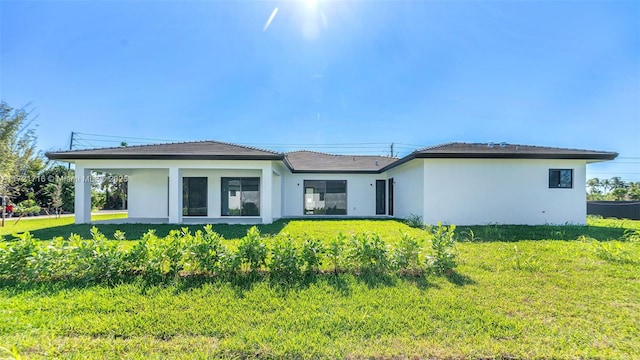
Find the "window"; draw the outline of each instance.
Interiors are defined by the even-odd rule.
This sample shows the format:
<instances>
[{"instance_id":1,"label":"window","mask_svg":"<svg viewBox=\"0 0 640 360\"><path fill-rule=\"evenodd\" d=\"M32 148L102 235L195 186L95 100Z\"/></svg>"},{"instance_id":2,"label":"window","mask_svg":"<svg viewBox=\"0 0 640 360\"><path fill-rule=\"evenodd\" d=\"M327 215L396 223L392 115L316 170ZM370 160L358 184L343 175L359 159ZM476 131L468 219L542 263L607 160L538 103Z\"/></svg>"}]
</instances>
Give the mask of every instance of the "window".
<instances>
[{"instance_id":1,"label":"window","mask_svg":"<svg viewBox=\"0 0 640 360\"><path fill-rule=\"evenodd\" d=\"M347 180L304 180L304 215L347 215Z\"/></svg>"},{"instance_id":2,"label":"window","mask_svg":"<svg viewBox=\"0 0 640 360\"><path fill-rule=\"evenodd\" d=\"M207 177L183 177L183 216L207 216Z\"/></svg>"},{"instance_id":3,"label":"window","mask_svg":"<svg viewBox=\"0 0 640 360\"><path fill-rule=\"evenodd\" d=\"M573 188L573 169L549 169L549 188Z\"/></svg>"},{"instance_id":4,"label":"window","mask_svg":"<svg viewBox=\"0 0 640 360\"><path fill-rule=\"evenodd\" d=\"M386 181L384 180L376 180L376 214L379 215L384 215L386 212L385 204L386 202L385 198L386 188Z\"/></svg>"},{"instance_id":5,"label":"window","mask_svg":"<svg viewBox=\"0 0 640 360\"><path fill-rule=\"evenodd\" d=\"M223 177L221 180L222 184L221 207L221 216L260 216L260 178L227 178Z\"/></svg>"}]
</instances>

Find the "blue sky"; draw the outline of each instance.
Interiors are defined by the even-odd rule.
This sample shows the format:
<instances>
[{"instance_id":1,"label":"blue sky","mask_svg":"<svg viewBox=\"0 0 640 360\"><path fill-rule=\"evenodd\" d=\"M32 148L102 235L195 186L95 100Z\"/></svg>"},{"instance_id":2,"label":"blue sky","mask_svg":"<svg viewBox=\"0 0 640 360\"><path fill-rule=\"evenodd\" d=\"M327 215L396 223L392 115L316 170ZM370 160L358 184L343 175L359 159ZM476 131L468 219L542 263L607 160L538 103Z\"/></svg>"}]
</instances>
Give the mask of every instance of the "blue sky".
<instances>
[{"instance_id":1,"label":"blue sky","mask_svg":"<svg viewBox=\"0 0 640 360\"><path fill-rule=\"evenodd\" d=\"M588 177L608 178L617 174L628 180L640 181L640 1L588 2L346 1L288 1L0 1L0 97L16 108L30 103L37 117L39 144L42 151L67 147L71 132L186 141L208 139L249 144L280 150L304 148L333 152L384 154L393 141L401 156L413 148L452 141L513 143L619 151L619 161L588 166ZM119 138L84 137L84 145L104 146ZM269 26L265 24L276 7L278 11ZM315 144L347 144L329 147Z\"/></svg>"}]
</instances>

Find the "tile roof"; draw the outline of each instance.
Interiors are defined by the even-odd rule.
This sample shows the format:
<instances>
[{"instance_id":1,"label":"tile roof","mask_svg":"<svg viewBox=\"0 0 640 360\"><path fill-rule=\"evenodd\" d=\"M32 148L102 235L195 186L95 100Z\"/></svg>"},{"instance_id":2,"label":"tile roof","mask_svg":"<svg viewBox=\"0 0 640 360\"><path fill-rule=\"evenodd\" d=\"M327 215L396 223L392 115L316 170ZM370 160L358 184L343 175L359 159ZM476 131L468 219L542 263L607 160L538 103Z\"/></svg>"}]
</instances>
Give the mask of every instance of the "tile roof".
<instances>
[{"instance_id":1,"label":"tile roof","mask_svg":"<svg viewBox=\"0 0 640 360\"><path fill-rule=\"evenodd\" d=\"M619 154L612 152L499 143L469 143L453 142L419 149L400 159L386 156L338 155L303 150L291 152L285 154L263 149L216 141L189 142L145 145L50 152L45 154L49 159L67 161L86 159L188 159L211 160L283 160L292 172L323 173L339 172L374 173L382 172L416 158L501 158L524 159L578 159L598 161L615 159Z\"/></svg>"},{"instance_id":2,"label":"tile roof","mask_svg":"<svg viewBox=\"0 0 640 360\"><path fill-rule=\"evenodd\" d=\"M199 141L195 142L189 142L145 145L65 151L47 152L46 156L51 159L56 160L101 159L201 159L254 160L279 160L283 159L283 154L267 150L216 141Z\"/></svg>"},{"instance_id":3,"label":"tile roof","mask_svg":"<svg viewBox=\"0 0 640 360\"><path fill-rule=\"evenodd\" d=\"M468 143L454 142L428 147L414 151L412 154L419 158L426 157L463 158L467 157L476 158L538 158L561 159L596 159L611 160L615 158L618 154L614 152L607 152L588 150L563 148L500 143Z\"/></svg>"},{"instance_id":4,"label":"tile roof","mask_svg":"<svg viewBox=\"0 0 640 360\"><path fill-rule=\"evenodd\" d=\"M384 156L339 155L328 154L324 153L309 151L297 151L285 153L285 161L288 167L294 172L320 172L324 173L331 172L377 172L384 167L398 160L397 158Z\"/></svg>"},{"instance_id":5,"label":"tile roof","mask_svg":"<svg viewBox=\"0 0 640 360\"><path fill-rule=\"evenodd\" d=\"M458 158L513 159L577 159L598 161L601 160L614 160L619 154L615 152L610 152L576 149L552 147L499 143L474 143L452 142L419 149L391 164L381 171L387 170L416 158Z\"/></svg>"}]
</instances>

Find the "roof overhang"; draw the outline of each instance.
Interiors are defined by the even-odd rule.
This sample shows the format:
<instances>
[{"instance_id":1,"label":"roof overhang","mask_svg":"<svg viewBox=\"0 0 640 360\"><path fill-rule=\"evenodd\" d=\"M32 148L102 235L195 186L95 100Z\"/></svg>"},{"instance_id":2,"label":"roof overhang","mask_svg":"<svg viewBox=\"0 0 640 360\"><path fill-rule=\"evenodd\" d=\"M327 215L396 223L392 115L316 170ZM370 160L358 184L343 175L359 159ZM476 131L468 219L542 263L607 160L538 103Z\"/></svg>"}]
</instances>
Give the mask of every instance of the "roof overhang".
<instances>
[{"instance_id":1,"label":"roof overhang","mask_svg":"<svg viewBox=\"0 0 640 360\"><path fill-rule=\"evenodd\" d=\"M386 166L379 171L382 172L386 171L410 161L414 159L531 159L564 160L584 160L589 163L602 161L613 160L619 155L615 152L604 152L592 154L546 154L524 153L413 153L406 156L393 163Z\"/></svg>"},{"instance_id":2,"label":"roof overhang","mask_svg":"<svg viewBox=\"0 0 640 360\"><path fill-rule=\"evenodd\" d=\"M71 162L74 160L282 160L285 156L280 154L268 155L258 155L254 156L240 155L194 155L186 154L182 155L178 154L174 155L162 154L155 155L151 154L79 154L67 153L63 152L59 153L54 153L50 152L45 154L48 158L52 160L67 161Z\"/></svg>"}]
</instances>

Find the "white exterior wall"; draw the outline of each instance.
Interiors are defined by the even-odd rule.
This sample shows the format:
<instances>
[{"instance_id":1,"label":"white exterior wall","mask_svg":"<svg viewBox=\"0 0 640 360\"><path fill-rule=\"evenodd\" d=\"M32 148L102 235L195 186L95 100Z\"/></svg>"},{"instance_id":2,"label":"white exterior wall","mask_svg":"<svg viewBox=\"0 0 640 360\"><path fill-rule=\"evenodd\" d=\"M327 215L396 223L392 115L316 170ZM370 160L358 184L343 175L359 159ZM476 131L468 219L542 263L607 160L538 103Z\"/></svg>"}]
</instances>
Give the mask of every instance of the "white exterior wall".
<instances>
[{"instance_id":1,"label":"white exterior wall","mask_svg":"<svg viewBox=\"0 0 640 360\"><path fill-rule=\"evenodd\" d=\"M131 171L128 177L128 217L133 218L168 218L168 181L169 173L168 169L142 169Z\"/></svg>"},{"instance_id":2,"label":"white exterior wall","mask_svg":"<svg viewBox=\"0 0 640 360\"><path fill-rule=\"evenodd\" d=\"M320 215L304 215L303 209L304 203L304 180L347 180L347 217L370 217L381 216L376 214L376 180L383 180L387 177L383 174L326 174L304 173L289 173L283 177L284 183L283 191L284 197L283 217L298 217L303 216L311 218L317 217ZM333 215L338 217L342 215Z\"/></svg>"},{"instance_id":3,"label":"white exterior wall","mask_svg":"<svg viewBox=\"0 0 640 360\"><path fill-rule=\"evenodd\" d=\"M424 195L425 209L424 218L427 223L434 224L440 221L444 223L460 225L489 224L562 224L567 223L582 224L586 222L585 174L586 164L584 160L499 159L424 159ZM548 188L549 169L573 169L573 188L569 189Z\"/></svg>"},{"instance_id":4,"label":"white exterior wall","mask_svg":"<svg viewBox=\"0 0 640 360\"><path fill-rule=\"evenodd\" d=\"M497 223L502 224L584 224L586 220L585 181L586 160L490 159L415 159L381 174L333 174L293 173L280 161L176 160L76 160L76 169L82 173L92 170L124 174L129 174L129 219L168 218L168 180L170 169L182 177L203 176L208 177L208 215L204 219L251 219L251 217L221 217L221 177L262 177L260 209L263 223L282 217L315 217L304 213L304 180L347 180L347 217L376 217L376 180L394 179L394 217L404 218L412 214L422 216L427 223L434 224L440 222L462 225ZM548 169L573 169L573 189L548 189ZM76 221L89 222L87 199L88 186L76 190ZM181 205L182 181L175 181L178 209L174 210L174 221L183 222ZM387 193L385 210L389 210ZM263 179L270 173L272 179Z\"/></svg>"},{"instance_id":5,"label":"white exterior wall","mask_svg":"<svg viewBox=\"0 0 640 360\"><path fill-rule=\"evenodd\" d=\"M278 212L275 217L279 218L280 195L273 195L275 184L281 184L278 180L265 179L263 174L270 174L275 177L272 171L272 161L241 161L219 160L80 160L75 163L77 168L98 171L102 171L129 175L128 210L130 219L168 219L172 222L171 218L168 213L169 189L168 178L170 174L170 169L177 169L180 177L207 177L208 196L207 201L208 213L206 217L182 217L181 201L177 202L177 211L174 222L181 222L185 219L202 219L219 218L240 221L244 219L248 221L262 218L263 222L271 222L274 209ZM260 217L237 216L221 216L221 177L261 177L260 194ZM180 201L182 197L182 181L178 181L176 191ZM86 220L80 215L81 221Z\"/></svg>"},{"instance_id":6,"label":"white exterior wall","mask_svg":"<svg viewBox=\"0 0 640 360\"><path fill-rule=\"evenodd\" d=\"M423 181L424 177L424 169L423 160L419 159L415 159L392 169L387 172L387 178L394 180L394 217L405 218L413 214L424 218L424 185ZM387 199L387 211L389 211L388 206L388 196ZM387 193L389 190L389 184L387 184Z\"/></svg>"}]
</instances>

